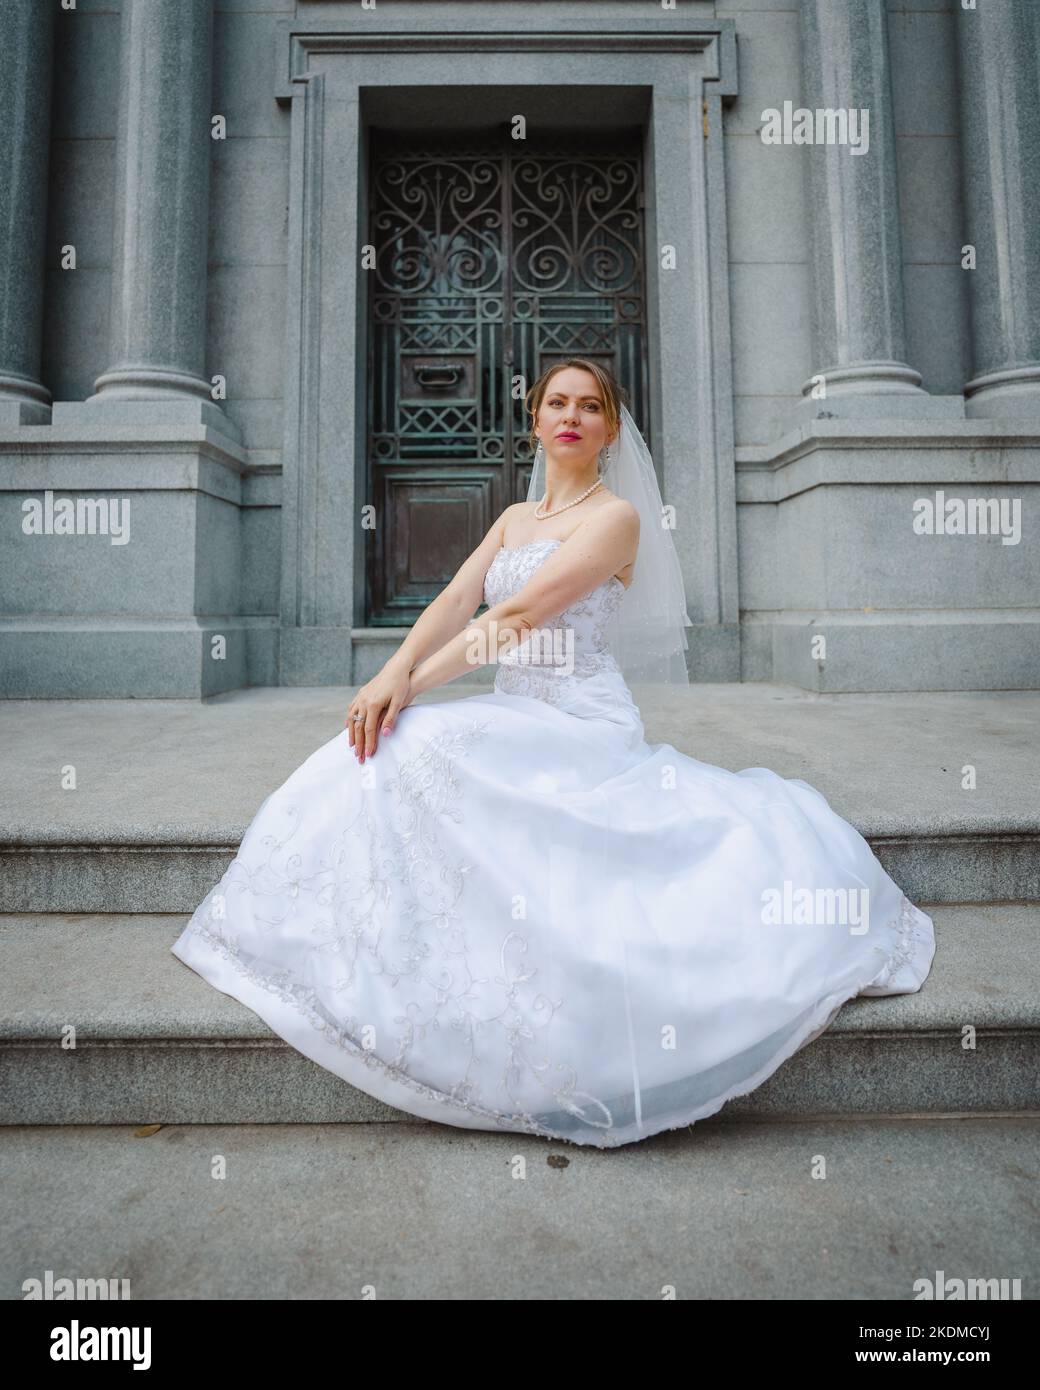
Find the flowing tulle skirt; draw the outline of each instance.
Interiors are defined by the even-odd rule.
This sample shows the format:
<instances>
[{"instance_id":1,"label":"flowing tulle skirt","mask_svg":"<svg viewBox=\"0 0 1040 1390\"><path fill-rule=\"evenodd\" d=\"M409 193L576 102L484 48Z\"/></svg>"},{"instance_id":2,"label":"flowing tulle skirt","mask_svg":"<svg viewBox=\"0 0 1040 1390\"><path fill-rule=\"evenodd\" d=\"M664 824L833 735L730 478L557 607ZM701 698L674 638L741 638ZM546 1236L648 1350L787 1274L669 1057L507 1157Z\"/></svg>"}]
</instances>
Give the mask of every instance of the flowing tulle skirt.
<instances>
[{"instance_id":1,"label":"flowing tulle skirt","mask_svg":"<svg viewBox=\"0 0 1040 1390\"><path fill-rule=\"evenodd\" d=\"M407 707L374 757L359 765L343 731L315 751L260 807L232 864L192 917L172 951L214 986L244 1003L297 1050L362 1090L408 1113L455 1126L535 1134L601 1146L620 1145L712 1115L729 1099L752 1090L828 1026L844 1002L857 995L916 992L928 975L934 952L933 925L885 872L865 841L809 784L756 767L733 773L646 740L639 714L621 677L607 672L580 683L561 703L500 692Z\"/></svg>"}]
</instances>

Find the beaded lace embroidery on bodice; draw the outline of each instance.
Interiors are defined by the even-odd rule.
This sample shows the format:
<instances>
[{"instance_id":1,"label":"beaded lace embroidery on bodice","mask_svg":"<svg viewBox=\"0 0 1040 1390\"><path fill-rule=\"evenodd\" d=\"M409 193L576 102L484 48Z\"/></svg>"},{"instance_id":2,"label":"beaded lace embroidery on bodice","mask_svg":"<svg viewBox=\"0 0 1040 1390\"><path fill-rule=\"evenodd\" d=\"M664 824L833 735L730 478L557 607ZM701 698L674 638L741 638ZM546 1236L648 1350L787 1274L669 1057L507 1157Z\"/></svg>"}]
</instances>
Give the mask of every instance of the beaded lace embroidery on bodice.
<instances>
[{"instance_id":1,"label":"beaded lace embroidery on bodice","mask_svg":"<svg viewBox=\"0 0 1040 1390\"><path fill-rule=\"evenodd\" d=\"M612 576L540 628L538 632L511 651L503 650L498 659L495 689L503 693L527 695L556 704L575 683L605 671L620 673L620 669L606 642L606 628L625 594L626 587L616 576ZM487 571L484 584L484 602L491 608L516 594L548 556L551 548L564 543L560 539L544 538L513 547L501 548Z\"/></svg>"}]
</instances>

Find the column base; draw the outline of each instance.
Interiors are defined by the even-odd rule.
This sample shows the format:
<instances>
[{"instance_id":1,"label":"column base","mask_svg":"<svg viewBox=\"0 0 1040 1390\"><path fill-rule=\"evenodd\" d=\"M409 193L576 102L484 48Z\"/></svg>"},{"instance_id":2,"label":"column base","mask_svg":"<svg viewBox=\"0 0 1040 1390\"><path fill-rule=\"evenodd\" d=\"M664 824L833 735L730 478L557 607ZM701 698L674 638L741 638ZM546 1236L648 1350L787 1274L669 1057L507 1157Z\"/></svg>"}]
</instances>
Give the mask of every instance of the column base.
<instances>
[{"instance_id":1,"label":"column base","mask_svg":"<svg viewBox=\"0 0 1040 1390\"><path fill-rule=\"evenodd\" d=\"M965 386L965 415L970 418L987 418L1040 419L1040 364L1032 366L1010 369L984 374L976 377Z\"/></svg>"},{"instance_id":2,"label":"column base","mask_svg":"<svg viewBox=\"0 0 1040 1390\"><path fill-rule=\"evenodd\" d=\"M0 427L12 428L26 425L49 424L51 419L51 393L39 382L16 373L5 372L0 374Z\"/></svg>"},{"instance_id":3,"label":"column base","mask_svg":"<svg viewBox=\"0 0 1040 1390\"><path fill-rule=\"evenodd\" d=\"M218 404L210 400L185 396L150 397L97 394L83 401L57 402L52 407L50 422L57 428L96 424L138 426L152 425L175 426L201 425L218 431L232 442L242 444L240 427Z\"/></svg>"},{"instance_id":4,"label":"column base","mask_svg":"<svg viewBox=\"0 0 1040 1390\"><path fill-rule=\"evenodd\" d=\"M934 396L922 388L920 374L903 362L881 360L822 369L802 385L803 398L793 409L793 423L799 426L816 419L961 419L965 413L962 396ZM817 386L822 377L826 391L826 397L814 397L811 393Z\"/></svg>"}]
</instances>

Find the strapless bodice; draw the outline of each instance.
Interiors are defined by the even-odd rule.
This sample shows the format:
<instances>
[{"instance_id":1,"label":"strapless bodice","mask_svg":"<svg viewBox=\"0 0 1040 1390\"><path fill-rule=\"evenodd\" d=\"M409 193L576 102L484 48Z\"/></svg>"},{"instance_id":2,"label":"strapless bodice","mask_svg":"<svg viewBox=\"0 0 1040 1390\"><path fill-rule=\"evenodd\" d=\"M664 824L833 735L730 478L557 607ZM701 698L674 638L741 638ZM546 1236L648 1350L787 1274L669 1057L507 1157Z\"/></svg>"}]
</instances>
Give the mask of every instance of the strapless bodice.
<instances>
[{"instance_id":1,"label":"strapless bodice","mask_svg":"<svg viewBox=\"0 0 1040 1390\"><path fill-rule=\"evenodd\" d=\"M627 592L624 584L613 575L540 628L513 650L500 653L494 689L505 693L530 695L558 705L576 683L605 672L615 673L620 679L620 667L608 647L607 626ZM484 584L484 602L491 608L516 594L562 540L547 537L514 547L500 549L487 572Z\"/></svg>"}]
</instances>

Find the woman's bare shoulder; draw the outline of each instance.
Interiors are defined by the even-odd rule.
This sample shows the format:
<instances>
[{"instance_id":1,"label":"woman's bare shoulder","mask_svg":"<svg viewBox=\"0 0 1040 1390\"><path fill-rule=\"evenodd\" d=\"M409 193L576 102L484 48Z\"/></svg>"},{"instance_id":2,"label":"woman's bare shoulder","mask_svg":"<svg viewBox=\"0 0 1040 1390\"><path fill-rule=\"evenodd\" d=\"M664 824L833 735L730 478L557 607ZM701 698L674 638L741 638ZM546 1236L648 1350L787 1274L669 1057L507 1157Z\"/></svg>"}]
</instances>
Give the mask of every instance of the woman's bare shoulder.
<instances>
[{"instance_id":1,"label":"woman's bare shoulder","mask_svg":"<svg viewBox=\"0 0 1040 1390\"><path fill-rule=\"evenodd\" d=\"M640 524L640 516L638 510L632 502L613 493L607 491L607 501L600 505L605 514L609 507L611 519L625 520L638 532Z\"/></svg>"},{"instance_id":2,"label":"woman's bare shoulder","mask_svg":"<svg viewBox=\"0 0 1040 1390\"><path fill-rule=\"evenodd\" d=\"M499 521L505 524L512 520L517 520L529 514L536 508L537 502L529 503L525 501L511 504L500 514Z\"/></svg>"},{"instance_id":3,"label":"woman's bare shoulder","mask_svg":"<svg viewBox=\"0 0 1040 1390\"><path fill-rule=\"evenodd\" d=\"M498 518L494 526L500 538L504 536L507 530L516 523L521 522L536 509L537 503L517 502L505 508Z\"/></svg>"}]
</instances>

